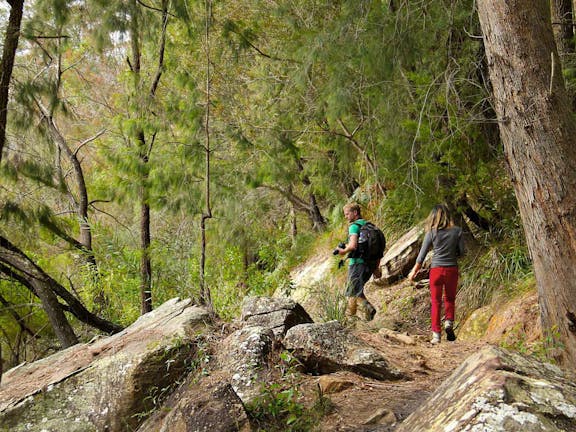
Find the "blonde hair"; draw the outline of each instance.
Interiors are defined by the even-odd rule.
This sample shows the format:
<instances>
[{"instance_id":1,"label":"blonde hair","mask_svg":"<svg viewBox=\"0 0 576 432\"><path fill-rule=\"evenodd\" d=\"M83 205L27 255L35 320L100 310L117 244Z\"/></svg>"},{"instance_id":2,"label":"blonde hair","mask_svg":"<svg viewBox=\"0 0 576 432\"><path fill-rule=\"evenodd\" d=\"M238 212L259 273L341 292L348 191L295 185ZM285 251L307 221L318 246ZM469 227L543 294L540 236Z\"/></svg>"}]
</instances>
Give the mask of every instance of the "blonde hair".
<instances>
[{"instance_id":1,"label":"blonde hair","mask_svg":"<svg viewBox=\"0 0 576 432\"><path fill-rule=\"evenodd\" d=\"M447 206L443 204L438 204L433 208L428 217L426 221L426 230L428 231L445 229L454 225L453 221Z\"/></svg>"},{"instance_id":2,"label":"blonde hair","mask_svg":"<svg viewBox=\"0 0 576 432\"><path fill-rule=\"evenodd\" d=\"M359 204L355 202L350 202L352 203L348 203L342 207L344 211L348 210L352 212L357 212L358 216L361 216L361 208Z\"/></svg>"}]
</instances>

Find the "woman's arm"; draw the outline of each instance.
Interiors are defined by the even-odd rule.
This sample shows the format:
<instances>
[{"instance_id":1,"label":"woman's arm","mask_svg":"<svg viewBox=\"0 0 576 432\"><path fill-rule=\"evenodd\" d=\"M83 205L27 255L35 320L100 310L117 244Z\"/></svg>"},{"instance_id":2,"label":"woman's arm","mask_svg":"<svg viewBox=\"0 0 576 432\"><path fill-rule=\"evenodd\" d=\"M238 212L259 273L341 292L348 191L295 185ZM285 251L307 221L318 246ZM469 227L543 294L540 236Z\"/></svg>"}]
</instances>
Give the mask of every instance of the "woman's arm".
<instances>
[{"instance_id":1,"label":"woman's arm","mask_svg":"<svg viewBox=\"0 0 576 432\"><path fill-rule=\"evenodd\" d=\"M425 236L415 264L408 276L408 280L414 281L417 274L421 268L428 251L432 244L432 236L430 230Z\"/></svg>"}]
</instances>

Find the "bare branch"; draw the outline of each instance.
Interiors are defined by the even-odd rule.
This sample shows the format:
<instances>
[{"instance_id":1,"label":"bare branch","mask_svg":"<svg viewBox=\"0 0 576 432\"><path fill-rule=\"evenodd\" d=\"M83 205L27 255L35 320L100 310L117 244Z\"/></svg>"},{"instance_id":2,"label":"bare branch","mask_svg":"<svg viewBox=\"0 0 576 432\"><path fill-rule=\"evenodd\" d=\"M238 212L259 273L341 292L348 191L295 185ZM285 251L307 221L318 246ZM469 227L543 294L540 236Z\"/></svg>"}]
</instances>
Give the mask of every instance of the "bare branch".
<instances>
[{"instance_id":1,"label":"bare branch","mask_svg":"<svg viewBox=\"0 0 576 432\"><path fill-rule=\"evenodd\" d=\"M75 151L72 153L76 156L81 148L86 145L95 140L102 135L107 131L106 129L102 129L93 136L82 141Z\"/></svg>"}]
</instances>

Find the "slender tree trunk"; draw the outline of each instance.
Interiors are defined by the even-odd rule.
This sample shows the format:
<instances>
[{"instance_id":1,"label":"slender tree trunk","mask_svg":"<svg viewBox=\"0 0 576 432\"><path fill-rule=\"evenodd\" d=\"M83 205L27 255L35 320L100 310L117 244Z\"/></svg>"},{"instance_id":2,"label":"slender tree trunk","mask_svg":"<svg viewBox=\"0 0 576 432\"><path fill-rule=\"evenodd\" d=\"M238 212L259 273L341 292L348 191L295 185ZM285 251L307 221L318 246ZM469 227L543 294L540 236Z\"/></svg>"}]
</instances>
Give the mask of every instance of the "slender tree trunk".
<instances>
[{"instance_id":1,"label":"slender tree trunk","mask_svg":"<svg viewBox=\"0 0 576 432\"><path fill-rule=\"evenodd\" d=\"M59 309L62 313L56 312L51 322L55 320L56 325L64 328L69 325L63 313L64 306L57 301L54 304L53 300L58 296L67 303L68 309L76 318L85 323L107 333L118 333L123 327L103 319L89 312L80 301L38 266L24 253L4 237L0 237L0 271L20 283L27 288L44 303L44 299L50 302L50 314L53 309Z\"/></svg>"},{"instance_id":2,"label":"slender tree trunk","mask_svg":"<svg viewBox=\"0 0 576 432\"><path fill-rule=\"evenodd\" d=\"M544 0L478 0L478 11L483 32L493 91L495 109L500 126L500 132L525 231L527 243L533 260L543 327L547 335L566 347L559 359L570 365L576 366L576 251L576 126L565 89L551 25L549 3Z\"/></svg>"},{"instance_id":3,"label":"slender tree trunk","mask_svg":"<svg viewBox=\"0 0 576 432\"><path fill-rule=\"evenodd\" d=\"M297 218L295 209L293 205L291 205L290 210L291 231L290 232L293 246L296 242L298 231Z\"/></svg>"},{"instance_id":4,"label":"slender tree trunk","mask_svg":"<svg viewBox=\"0 0 576 432\"><path fill-rule=\"evenodd\" d=\"M87 262L97 274L97 265L96 260L92 246L92 235L88 212L89 204L88 192L83 169L80 161L76 152L71 149L65 138L55 124L51 114L48 111L38 100L37 105L49 135L66 157L72 166L74 176L74 180L78 196L75 198L70 190L69 195L76 212L80 226L80 240L71 244L80 248L85 255ZM102 131L83 143L83 144L97 138L104 132Z\"/></svg>"},{"instance_id":5,"label":"slender tree trunk","mask_svg":"<svg viewBox=\"0 0 576 432\"><path fill-rule=\"evenodd\" d=\"M572 0L552 0L550 1L554 35L559 53L562 59L564 59L566 55L574 52L574 31L572 22L573 18Z\"/></svg>"},{"instance_id":6,"label":"slender tree trunk","mask_svg":"<svg viewBox=\"0 0 576 432\"><path fill-rule=\"evenodd\" d=\"M150 207L148 202L146 186L141 186L141 197L140 199L141 213L140 217L141 247L141 310L142 314L152 311L152 273L150 251L151 241L150 224ZM142 184L146 184L146 180L143 180Z\"/></svg>"},{"instance_id":7,"label":"slender tree trunk","mask_svg":"<svg viewBox=\"0 0 576 432\"><path fill-rule=\"evenodd\" d=\"M152 133L149 146L144 132L141 128L137 133L137 144L139 148L139 161L141 165L141 175L139 179L140 223L140 233L141 263L140 267L141 277L140 291L141 297L141 313L144 314L153 310L152 289L152 266L150 253L151 241L151 219L149 195L149 159L155 139L157 133ZM141 88L141 67L140 30L139 16L137 12L138 2L132 0L132 5L134 12L132 19L132 71L134 75L134 84L135 94L138 94ZM154 99L162 76L164 65L164 56L166 44L166 34L169 16L168 11L169 0L162 0L161 4L162 20L162 28L159 40L158 61L156 72L150 86L149 92L150 100Z\"/></svg>"},{"instance_id":8,"label":"slender tree trunk","mask_svg":"<svg viewBox=\"0 0 576 432\"><path fill-rule=\"evenodd\" d=\"M150 247L151 242L150 227L150 210L148 196L148 175L149 151L147 147L144 131L140 128L136 133L136 144L138 147L138 153L140 166L138 182L140 209L140 242L141 262L140 266L141 280L140 284L141 306L141 313L144 314L152 310L152 296L151 283L152 279L151 270ZM142 90L141 73L140 24L137 0L132 0L130 4L133 12L131 22L131 55L132 61L130 64L134 77L134 93L137 97ZM156 84L156 79L153 84L154 91ZM140 116L139 110L137 110L138 116Z\"/></svg>"},{"instance_id":9,"label":"slender tree trunk","mask_svg":"<svg viewBox=\"0 0 576 432\"><path fill-rule=\"evenodd\" d=\"M308 197L309 203L307 207L307 211L311 220L313 228L317 231L321 231L325 229L326 225L326 220L322 215L317 202L315 194L312 191L312 183L309 177L304 172L304 163L301 158L297 157L296 162L298 170L302 176L302 182L308 191Z\"/></svg>"},{"instance_id":10,"label":"slender tree trunk","mask_svg":"<svg viewBox=\"0 0 576 432\"><path fill-rule=\"evenodd\" d=\"M35 278L31 278L29 283L33 286L35 294L38 296L47 315L50 323L59 341L65 348L76 344L78 340L63 311L58 301L57 297L51 289L46 280ZM39 268L34 265L30 262L22 261L18 250L8 241L4 238L0 238L0 260L10 263L12 265L18 265L21 267L25 267L24 271L29 275L39 272Z\"/></svg>"},{"instance_id":11,"label":"slender tree trunk","mask_svg":"<svg viewBox=\"0 0 576 432\"><path fill-rule=\"evenodd\" d=\"M24 3L24 0L12 0L8 2L11 7L8 24L5 35L2 57L0 83L0 161L1 163L4 146L6 141L7 113L9 97L9 90L16 52L19 41L20 29Z\"/></svg>"},{"instance_id":12,"label":"slender tree trunk","mask_svg":"<svg viewBox=\"0 0 576 432\"><path fill-rule=\"evenodd\" d=\"M213 310L210 288L206 282L205 273L206 251L207 244L206 233L206 220L212 218L210 187L210 158L211 154L210 129L210 122L211 86L210 82L211 78L210 67L211 62L210 57L210 30L212 10L211 0L205 0L205 41L206 63L206 78L205 85L206 97L205 120L204 129L205 127L205 210L201 217L201 247L200 274L200 295L201 303L208 306L209 310Z\"/></svg>"}]
</instances>

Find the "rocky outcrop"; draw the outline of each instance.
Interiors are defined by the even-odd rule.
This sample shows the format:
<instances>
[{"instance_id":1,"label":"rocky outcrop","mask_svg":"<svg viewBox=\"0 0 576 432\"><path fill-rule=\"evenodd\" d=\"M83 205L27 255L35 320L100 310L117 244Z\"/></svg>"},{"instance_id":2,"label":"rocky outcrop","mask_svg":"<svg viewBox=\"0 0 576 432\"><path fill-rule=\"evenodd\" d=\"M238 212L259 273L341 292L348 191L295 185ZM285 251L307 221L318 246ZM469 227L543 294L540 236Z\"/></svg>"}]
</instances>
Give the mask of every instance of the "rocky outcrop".
<instances>
[{"instance_id":1,"label":"rocky outcrop","mask_svg":"<svg viewBox=\"0 0 576 432\"><path fill-rule=\"evenodd\" d=\"M242 309L241 320L249 326L259 326L271 329L276 337L281 338L286 334L287 330L295 325L303 323L313 323L312 319L300 304L291 299L287 298L253 297L244 298Z\"/></svg>"},{"instance_id":2,"label":"rocky outcrop","mask_svg":"<svg viewBox=\"0 0 576 432\"><path fill-rule=\"evenodd\" d=\"M195 350L195 343L198 333L204 332L210 321L209 314L205 309L193 305L190 300L173 299L152 312L141 317L132 325L120 333L85 344L79 344L37 362L23 365L8 371L4 376L0 390L0 431L79 431L121 431L132 430L152 409L154 395L167 390L187 372L187 362Z\"/></svg>"},{"instance_id":3,"label":"rocky outcrop","mask_svg":"<svg viewBox=\"0 0 576 432\"><path fill-rule=\"evenodd\" d=\"M270 368L270 356L273 350L274 335L271 329L258 326L249 326L235 332L225 339L221 344L219 359L220 368L228 373L230 382L235 392L244 403L251 402L262 390L262 384L267 382Z\"/></svg>"},{"instance_id":4,"label":"rocky outcrop","mask_svg":"<svg viewBox=\"0 0 576 432\"><path fill-rule=\"evenodd\" d=\"M518 354L490 346L470 357L424 402L430 391L421 389L408 411L398 407L398 398L414 393L406 388L413 384L414 374L433 372L426 364L425 352L433 350L440 359L462 349L457 344L421 349L417 340L397 332L357 333L335 321L309 324L307 314L301 314L299 305L285 299L252 298L246 300L241 320L224 326L217 333L206 310L175 298L143 317L121 333L86 344L80 344L43 360L8 371L0 389L0 431L197 432L246 432L258 429L254 407L266 400L263 396L286 396L285 389L294 383L284 380L286 371L309 391L304 397L335 400L343 413L353 399L363 408L346 430L377 430L446 432L524 430L528 432L576 430L576 385L574 379L555 367ZM373 396L369 404L360 399L372 391L394 387L387 401ZM402 355L403 372L393 366L388 359L406 349L412 350ZM295 357L306 373L292 362ZM396 381L378 383L373 380ZM282 389L277 394L270 389Z\"/></svg>"},{"instance_id":5,"label":"rocky outcrop","mask_svg":"<svg viewBox=\"0 0 576 432\"><path fill-rule=\"evenodd\" d=\"M406 419L395 431L402 432L425 431L429 432L500 431L542 431L555 432L576 430L576 385L573 377L568 377L558 367L508 351L493 347L488 347L469 358L442 384L426 402Z\"/></svg>"},{"instance_id":6,"label":"rocky outcrop","mask_svg":"<svg viewBox=\"0 0 576 432\"><path fill-rule=\"evenodd\" d=\"M390 365L380 353L356 338L337 321L332 321L327 323L298 325L290 329L283 340L283 345L299 360L306 366L308 372L319 374L326 374L344 370L354 372L364 376L380 380L400 379L404 376L400 371Z\"/></svg>"},{"instance_id":7,"label":"rocky outcrop","mask_svg":"<svg viewBox=\"0 0 576 432\"><path fill-rule=\"evenodd\" d=\"M250 423L242 402L236 394L230 384L224 383L209 384L189 382L170 397L170 408L159 410L139 428L137 432L196 432L200 431L219 432L248 432L252 430Z\"/></svg>"},{"instance_id":8,"label":"rocky outcrop","mask_svg":"<svg viewBox=\"0 0 576 432\"><path fill-rule=\"evenodd\" d=\"M414 265L422 243L424 231L424 225L421 223L413 228L405 234L388 249L381 261L381 266L382 276L374 282L378 285L389 285L407 276ZM423 277L425 277L424 272L421 272Z\"/></svg>"}]
</instances>

